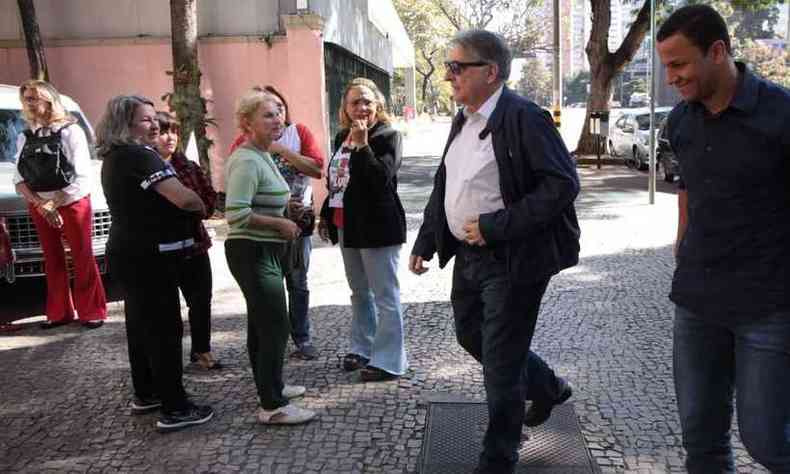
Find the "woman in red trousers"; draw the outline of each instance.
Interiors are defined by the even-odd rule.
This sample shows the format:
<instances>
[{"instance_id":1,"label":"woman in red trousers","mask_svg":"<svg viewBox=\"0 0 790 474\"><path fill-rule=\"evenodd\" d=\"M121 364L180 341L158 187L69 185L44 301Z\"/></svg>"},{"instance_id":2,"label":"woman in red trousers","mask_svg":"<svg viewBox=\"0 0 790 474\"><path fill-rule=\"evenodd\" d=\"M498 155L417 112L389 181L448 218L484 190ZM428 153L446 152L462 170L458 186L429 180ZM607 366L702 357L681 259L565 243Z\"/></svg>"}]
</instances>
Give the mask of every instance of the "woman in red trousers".
<instances>
[{"instance_id":1,"label":"woman in red trousers","mask_svg":"<svg viewBox=\"0 0 790 474\"><path fill-rule=\"evenodd\" d=\"M91 183L91 156L85 133L63 106L58 91L48 82L32 79L20 85L20 97L23 107L23 115L30 128L19 135L17 142L17 167L14 179L17 192L28 201L29 213L35 225L44 254L47 287L46 322L40 326L47 329L66 324L75 319L75 312L83 326L89 329L101 327L106 316L105 292L93 253L91 240L92 212L90 197ZM73 291L70 285L63 239L68 243L74 272ZM59 160L59 166L50 166L53 160Z\"/></svg>"}]
</instances>

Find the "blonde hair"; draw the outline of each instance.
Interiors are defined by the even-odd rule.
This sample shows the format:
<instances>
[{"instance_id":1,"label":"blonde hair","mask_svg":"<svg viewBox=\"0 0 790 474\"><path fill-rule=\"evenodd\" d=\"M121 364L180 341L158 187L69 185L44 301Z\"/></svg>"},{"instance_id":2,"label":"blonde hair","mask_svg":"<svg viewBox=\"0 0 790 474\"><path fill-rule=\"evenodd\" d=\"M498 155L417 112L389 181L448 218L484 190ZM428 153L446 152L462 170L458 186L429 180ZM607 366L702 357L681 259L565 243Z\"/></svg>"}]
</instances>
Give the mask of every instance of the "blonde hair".
<instances>
[{"instance_id":1,"label":"blonde hair","mask_svg":"<svg viewBox=\"0 0 790 474\"><path fill-rule=\"evenodd\" d=\"M19 98L23 105L22 114L25 120L31 125L51 126L60 124L64 125L77 122L76 120L65 108L62 103L60 95L56 88L51 84L42 80L31 79L22 83L19 88ZM30 89L36 92L37 97L49 104L49 113L48 117L38 117L30 111L24 98L24 93Z\"/></svg>"},{"instance_id":2,"label":"blonde hair","mask_svg":"<svg viewBox=\"0 0 790 474\"><path fill-rule=\"evenodd\" d=\"M145 97L134 95L119 95L108 101L104 114L96 128L97 150L100 156L106 155L114 145L139 144L139 140L131 132L132 123L138 108L145 105L154 107L154 103Z\"/></svg>"},{"instance_id":3,"label":"blonde hair","mask_svg":"<svg viewBox=\"0 0 790 474\"><path fill-rule=\"evenodd\" d=\"M391 118L386 109L386 99L383 94L377 86L372 80L366 78L358 77L349 82L344 91L338 113L340 126L344 129L350 129L351 125L351 119L346 112L346 99L349 93L353 89L358 89L367 88L375 95L377 108L376 115L377 121L387 124L391 124Z\"/></svg>"},{"instance_id":4,"label":"blonde hair","mask_svg":"<svg viewBox=\"0 0 790 474\"><path fill-rule=\"evenodd\" d=\"M249 130L245 127L255 113L263 103L269 101L276 104L278 99L270 93L257 88L253 88L247 92L238 100L235 114L237 127L246 133Z\"/></svg>"}]
</instances>

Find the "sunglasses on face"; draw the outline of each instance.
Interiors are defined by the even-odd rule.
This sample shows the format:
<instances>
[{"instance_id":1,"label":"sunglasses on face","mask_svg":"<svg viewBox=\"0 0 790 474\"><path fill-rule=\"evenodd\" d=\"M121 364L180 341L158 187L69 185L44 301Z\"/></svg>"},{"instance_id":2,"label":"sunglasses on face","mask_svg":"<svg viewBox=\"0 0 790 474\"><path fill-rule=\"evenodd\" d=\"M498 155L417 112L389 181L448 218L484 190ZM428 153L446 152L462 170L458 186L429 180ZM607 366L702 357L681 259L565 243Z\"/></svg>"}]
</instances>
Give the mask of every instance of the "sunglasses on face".
<instances>
[{"instance_id":1,"label":"sunglasses on face","mask_svg":"<svg viewBox=\"0 0 790 474\"><path fill-rule=\"evenodd\" d=\"M456 76L462 74L466 67L476 67L487 66L491 63L480 61L466 62L456 61L445 61L444 64L446 70Z\"/></svg>"}]
</instances>

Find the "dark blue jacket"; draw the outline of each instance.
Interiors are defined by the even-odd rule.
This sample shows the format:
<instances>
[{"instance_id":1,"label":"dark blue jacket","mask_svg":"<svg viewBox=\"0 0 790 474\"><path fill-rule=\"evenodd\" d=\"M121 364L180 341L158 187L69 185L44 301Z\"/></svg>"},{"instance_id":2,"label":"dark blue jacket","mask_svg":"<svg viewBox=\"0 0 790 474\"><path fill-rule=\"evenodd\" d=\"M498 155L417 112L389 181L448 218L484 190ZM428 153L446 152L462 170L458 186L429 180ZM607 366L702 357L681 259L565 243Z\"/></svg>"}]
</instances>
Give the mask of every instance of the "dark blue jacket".
<instances>
[{"instance_id":1,"label":"dark blue jacket","mask_svg":"<svg viewBox=\"0 0 790 474\"><path fill-rule=\"evenodd\" d=\"M534 103L505 88L483 132L491 134L505 209L479 216L480 228L488 246L504 246L512 283L528 283L544 279L578 263L580 229L573 204L580 187L574 163L567 150L548 113ZM446 170L445 156L451 142L460 131L466 118L460 112L455 118L435 180L434 187L424 213L424 221L411 253L428 260L438 252L440 267L444 267L454 254L460 243L449 231L444 208Z\"/></svg>"}]
</instances>

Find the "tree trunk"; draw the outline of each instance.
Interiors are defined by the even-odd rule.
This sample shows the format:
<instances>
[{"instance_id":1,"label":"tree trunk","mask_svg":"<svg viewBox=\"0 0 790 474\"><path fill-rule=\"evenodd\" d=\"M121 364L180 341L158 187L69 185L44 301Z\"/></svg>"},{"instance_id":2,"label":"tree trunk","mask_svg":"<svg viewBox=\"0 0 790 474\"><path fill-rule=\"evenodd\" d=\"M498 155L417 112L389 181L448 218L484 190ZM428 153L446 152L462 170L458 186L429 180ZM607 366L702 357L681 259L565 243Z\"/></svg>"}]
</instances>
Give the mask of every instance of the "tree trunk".
<instances>
[{"instance_id":1,"label":"tree trunk","mask_svg":"<svg viewBox=\"0 0 790 474\"><path fill-rule=\"evenodd\" d=\"M585 120L576 150L577 154L582 155L595 153L596 141L589 131L590 112L609 111L609 98L611 94L614 77L631 61L638 50L649 28L650 16L650 0L645 1L622 43L615 52L610 52L608 46L608 38L611 20L611 9L610 0L590 0L592 12L592 27L589 41L586 47L586 53L590 64L591 74L590 92ZM664 0L657 0L657 4Z\"/></svg>"},{"instance_id":2,"label":"tree trunk","mask_svg":"<svg viewBox=\"0 0 790 474\"><path fill-rule=\"evenodd\" d=\"M180 133L184 146L194 131L200 164L211 179L211 168L208 152L211 142L206 136L206 102L201 96L200 86L201 76L198 61L197 15L197 0L170 0L173 65L173 83L174 89L170 105L175 112L180 123Z\"/></svg>"},{"instance_id":3,"label":"tree trunk","mask_svg":"<svg viewBox=\"0 0 790 474\"><path fill-rule=\"evenodd\" d=\"M31 72L31 78L40 80L49 81L49 77L47 64L34 4L32 0L17 0L19 10L25 37L26 45Z\"/></svg>"},{"instance_id":4,"label":"tree trunk","mask_svg":"<svg viewBox=\"0 0 790 474\"><path fill-rule=\"evenodd\" d=\"M433 74L436 70L436 67L433 62L433 57L439 49L433 49L430 54L426 54L425 50L421 50L421 54L429 67L429 70L426 72L421 71L419 68L415 68L418 73L423 76L422 85L422 91L421 89L422 96L421 98L423 106L423 110L420 112L424 112L427 107L426 101L428 88L431 83L431 78Z\"/></svg>"},{"instance_id":5,"label":"tree trunk","mask_svg":"<svg viewBox=\"0 0 790 474\"><path fill-rule=\"evenodd\" d=\"M422 108L421 112L423 112L427 109L427 105L426 101L427 97L428 87L430 83L430 75L425 75L422 80L421 93Z\"/></svg>"}]
</instances>

